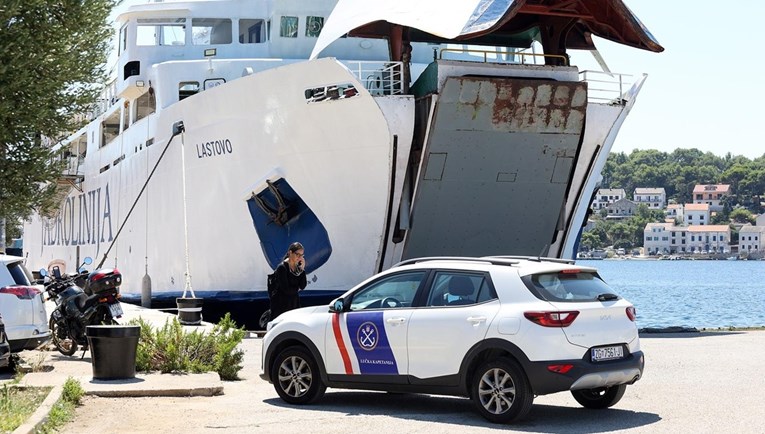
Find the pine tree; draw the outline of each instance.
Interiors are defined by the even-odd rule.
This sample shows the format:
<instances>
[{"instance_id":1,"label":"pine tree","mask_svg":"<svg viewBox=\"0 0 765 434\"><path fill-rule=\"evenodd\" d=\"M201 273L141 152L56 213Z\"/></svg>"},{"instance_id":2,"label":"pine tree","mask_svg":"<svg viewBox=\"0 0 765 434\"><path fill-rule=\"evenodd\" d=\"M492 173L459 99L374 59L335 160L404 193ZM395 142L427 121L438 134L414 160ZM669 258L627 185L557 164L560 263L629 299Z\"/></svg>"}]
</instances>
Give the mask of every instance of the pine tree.
<instances>
[{"instance_id":1,"label":"pine tree","mask_svg":"<svg viewBox=\"0 0 765 434\"><path fill-rule=\"evenodd\" d=\"M112 32L108 17L117 2L113 0L3 0L0 7L0 121L0 218L11 224L29 216L33 211L44 211L55 207L54 198L56 180L62 168L51 146L83 125L84 117L78 115L88 112L106 81L106 64ZM0 248L3 248L4 234L0 234Z\"/></svg>"}]
</instances>

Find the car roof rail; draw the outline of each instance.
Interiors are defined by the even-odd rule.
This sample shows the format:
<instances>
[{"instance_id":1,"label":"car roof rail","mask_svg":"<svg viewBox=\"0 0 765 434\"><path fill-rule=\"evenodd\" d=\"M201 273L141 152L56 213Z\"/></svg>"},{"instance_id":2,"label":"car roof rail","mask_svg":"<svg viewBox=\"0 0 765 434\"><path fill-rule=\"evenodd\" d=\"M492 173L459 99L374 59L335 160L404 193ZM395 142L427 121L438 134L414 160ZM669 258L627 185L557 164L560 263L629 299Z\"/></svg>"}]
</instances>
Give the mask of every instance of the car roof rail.
<instances>
[{"instance_id":1,"label":"car roof rail","mask_svg":"<svg viewBox=\"0 0 765 434\"><path fill-rule=\"evenodd\" d=\"M489 258L513 259L516 260L525 260L539 262L544 261L560 263L569 264L573 264L576 262L572 259L558 258L551 257L531 256L509 256L501 255L499 256L489 256Z\"/></svg>"},{"instance_id":2,"label":"car roof rail","mask_svg":"<svg viewBox=\"0 0 765 434\"><path fill-rule=\"evenodd\" d=\"M437 256L433 257L422 257L405 260L393 265L393 267L397 267L421 262L434 261L450 261L473 262L491 263L493 265L511 265L518 264L520 258L494 256L478 257L443 256Z\"/></svg>"}]
</instances>

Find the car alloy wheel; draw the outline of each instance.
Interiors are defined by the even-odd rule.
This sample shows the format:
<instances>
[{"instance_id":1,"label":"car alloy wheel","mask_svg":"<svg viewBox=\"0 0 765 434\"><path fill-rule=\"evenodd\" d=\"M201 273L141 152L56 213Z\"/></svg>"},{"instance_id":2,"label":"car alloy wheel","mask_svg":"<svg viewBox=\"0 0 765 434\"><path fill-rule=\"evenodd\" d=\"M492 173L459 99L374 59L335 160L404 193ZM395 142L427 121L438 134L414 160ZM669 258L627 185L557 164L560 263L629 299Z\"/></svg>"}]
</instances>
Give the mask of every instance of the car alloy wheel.
<instances>
[{"instance_id":1,"label":"car alloy wheel","mask_svg":"<svg viewBox=\"0 0 765 434\"><path fill-rule=\"evenodd\" d=\"M500 358L486 362L480 366L475 374L472 386L472 396L481 415L494 423L506 423L523 418L529 411L533 402L533 397L525 375L520 367L512 360L505 358Z\"/></svg>"},{"instance_id":2,"label":"car alloy wheel","mask_svg":"<svg viewBox=\"0 0 765 434\"><path fill-rule=\"evenodd\" d=\"M289 347L280 353L275 360L275 372L274 385L277 392L284 401L293 404L304 404L312 402L322 396L326 388L321 379L318 367L312 355L305 349L301 347Z\"/></svg>"}]
</instances>

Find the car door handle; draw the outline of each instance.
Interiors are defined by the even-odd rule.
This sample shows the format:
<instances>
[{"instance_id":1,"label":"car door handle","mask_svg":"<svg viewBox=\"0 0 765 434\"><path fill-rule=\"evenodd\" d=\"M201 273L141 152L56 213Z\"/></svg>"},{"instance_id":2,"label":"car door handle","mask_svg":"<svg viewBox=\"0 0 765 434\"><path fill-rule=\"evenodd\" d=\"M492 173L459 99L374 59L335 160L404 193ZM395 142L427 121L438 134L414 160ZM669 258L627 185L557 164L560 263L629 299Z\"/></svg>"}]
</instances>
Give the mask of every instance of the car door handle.
<instances>
[{"instance_id":1,"label":"car door handle","mask_svg":"<svg viewBox=\"0 0 765 434\"><path fill-rule=\"evenodd\" d=\"M392 324L394 325L399 324L403 324L406 320L405 318L401 317L393 317L395 318L390 318L386 319L386 321L388 324Z\"/></svg>"},{"instance_id":2,"label":"car door handle","mask_svg":"<svg viewBox=\"0 0 765 434\"><path fill-rule=\"evenodd\" d=\"M474 317L469 317L468 316L467 321L472 323L476 326L483 322L484 322L488 319L484 316L472 316Z\"/></svg>"}]
</instances>

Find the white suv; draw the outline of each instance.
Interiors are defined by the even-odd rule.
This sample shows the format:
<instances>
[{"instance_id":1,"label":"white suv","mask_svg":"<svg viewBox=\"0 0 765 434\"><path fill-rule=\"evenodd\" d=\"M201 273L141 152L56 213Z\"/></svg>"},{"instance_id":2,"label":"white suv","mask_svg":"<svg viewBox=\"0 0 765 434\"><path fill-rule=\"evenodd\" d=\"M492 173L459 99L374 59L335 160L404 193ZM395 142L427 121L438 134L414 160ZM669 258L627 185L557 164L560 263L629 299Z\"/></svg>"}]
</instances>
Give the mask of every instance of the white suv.
<instances>
[{"instance_id":1,"label":"white suv","mask_svg":"<svg viewBox=\"0 0 765 434\"><path fill-rule=\"evenodd\" d=\"M4 255L0 254L0 314L5 325L5 330L12 352L16 352L26 349L33 349L49 339L50 333L44 301L44 295L39 287L32 285L33 278L24 265L22 257Z\"/></svg>"},{"instance_id":2,"label":"white suv","mask_svg":"<svg viewBox=\"0 0 765 434\"><path fill-rule=\"evenodd\" d=\"M541 258L512 257L488 257L480 258L423 258L405 261L359 284L328 306L308 307L287 312L270 322L263 343L261 378L272 383L282 400L294 404L307 404L321 397L327 387L469 396L483 417L501 423L519 420L530 410L534 396L570 390L576 400L586 408L609 408L621 399L627 386L641 378L644 363L635 322L635 308L606 285L593 268L579 266L570 261Z\"/></svg>"}]
</instances>

